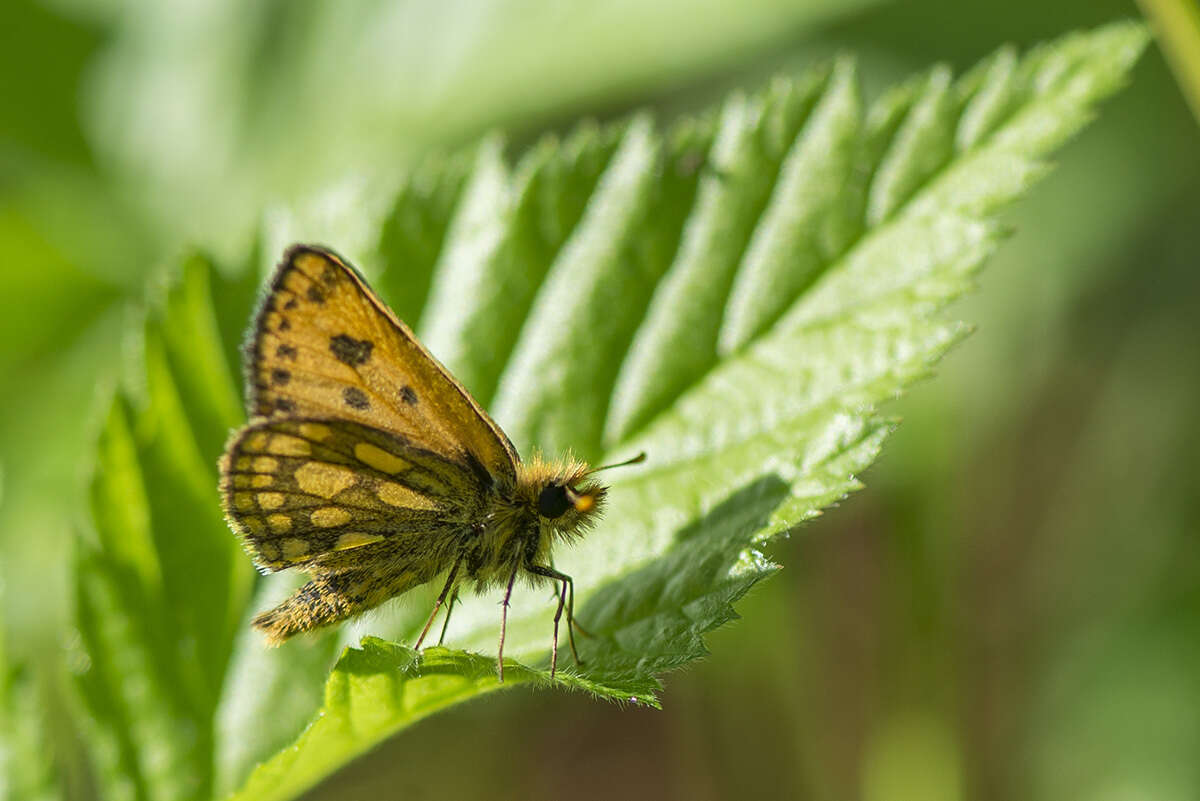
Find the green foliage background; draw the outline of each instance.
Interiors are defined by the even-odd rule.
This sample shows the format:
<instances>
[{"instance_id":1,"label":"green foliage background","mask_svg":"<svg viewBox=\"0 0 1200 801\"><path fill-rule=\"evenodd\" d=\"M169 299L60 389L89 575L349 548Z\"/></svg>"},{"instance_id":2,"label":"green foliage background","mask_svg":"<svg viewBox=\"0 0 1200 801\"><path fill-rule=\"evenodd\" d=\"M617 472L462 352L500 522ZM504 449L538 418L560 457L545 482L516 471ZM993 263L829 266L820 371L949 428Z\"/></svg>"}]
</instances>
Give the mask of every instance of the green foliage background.
<instances>
[{"instance_id":1,"label":"green foliage background","mask_svg":"<svg viewBox=\"0 0 1200 801\"><path fill-rule=\"evenodd\" d=\"M1123 4L871 4L582 4L569 15L517 2L473 3L452 13L376 4L208 4L189 11L67 0L6 7L1 65L14 82L0 111L0 212L3 397L0 437L4 690L0 787L16 798L146 793L104 784L104 765L145 759L156 795L188 796L195 756L268 717L316 703L320 689L251 663L238 670L254 678L208 729L228 651L146 650L151 665L176 664L187 693L131 685L130 742L163 742L159 753L138 753L123 741L84 758L102 733L87 730L88 712L113 701L102 688L143 673L139 664L94 662L87 632L160 644L174 622L218 629L196 640L234 647L249 581L233 548L156 565L151 538L217 525L209 491L172 465L213 463L170 434L184 422L213 444L240 413L230 372L232 339L198 333L241 329L239 303L219 303L216 320L206 315L206 294L249 301L257 270L289 239L328 237L347 253L367 252L402 168L415 169L408 206L386 233L411 251L430 246L450 198L429 189L456 185L450 152L498 125L519 145L584 113L608 118L647 104L668 117L844 50L855 53L870 94L942 59L963 70L1007 40L1024 45L1137 12ZM711 658L668 680L663 713L595 704L582 695L513 692L427 720L313 791L314 797L415 795L549 797L625 794L635 797L1098 798L1119 787L1153 799L1196 796L1197 622L1194 443L1197 172L1196 128L1159 56L1151 55L1094 127L1062 153L1058 169L1005 221L1015 232L996 256L983 293L954 312L981 325L968 350L945 362L941 377L886 410L906 418L868 482L872 489L770 553L788 570L741 601L743 622L710 634ZM139 602L121 595L199 565L228 607L202 602L173 581L160 586L169 607L147 633L122 630L115 615L78 621L73 610ZM96 459L127 465L136 454L145 470L147 504L170 528L148 530L126 486L85 482ZM93 531L89 508L119 512L94 530L139 579L90 568L71 542ZM323 674L337 644L327 639L294 656L298 675ZM146 285L180 327L135 324ZM192 242L216 254L217 275L189 256L178 289L161 290ZM152 402L153 415L106 402L117 383ZM392 270L381 288L395 300L420 294ZM218 762L245 766L254 755L231 753ZM240 782L218 775L218 791Z\"/></svg>"}]
</instances>

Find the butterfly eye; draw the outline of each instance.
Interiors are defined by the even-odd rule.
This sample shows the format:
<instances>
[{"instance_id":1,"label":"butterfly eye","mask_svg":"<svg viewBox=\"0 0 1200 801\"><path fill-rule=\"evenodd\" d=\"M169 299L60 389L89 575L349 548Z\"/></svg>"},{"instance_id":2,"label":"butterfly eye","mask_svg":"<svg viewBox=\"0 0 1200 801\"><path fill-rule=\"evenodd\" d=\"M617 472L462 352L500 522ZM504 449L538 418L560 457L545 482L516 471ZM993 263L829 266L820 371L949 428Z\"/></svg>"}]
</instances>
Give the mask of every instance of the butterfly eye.
<instances>
[{"instance_id":1,"label":"butterfly eye","mask_svg":"<svg viewBox=\"0 0 1200 801\"><path fill-rule=\"evenodd\" d=\"M539 514L543 517L554 520L564 514L571 505L565 487L554 485L549 485L542 490L539 496L537 505Z\"/></svg>"}]
</instances>

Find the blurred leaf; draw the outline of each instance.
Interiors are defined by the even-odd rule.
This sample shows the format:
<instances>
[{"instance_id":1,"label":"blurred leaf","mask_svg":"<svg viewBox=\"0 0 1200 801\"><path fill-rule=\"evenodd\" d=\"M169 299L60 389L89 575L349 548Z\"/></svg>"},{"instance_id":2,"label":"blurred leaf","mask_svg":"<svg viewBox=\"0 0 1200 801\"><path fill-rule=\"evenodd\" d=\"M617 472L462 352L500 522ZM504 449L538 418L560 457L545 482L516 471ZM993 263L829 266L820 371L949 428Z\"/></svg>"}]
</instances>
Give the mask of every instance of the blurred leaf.
<instances>
[{"instance_id":1,"label":"blurred leaf","mask_svg":"<svg viewBox=\"0 0 1200 801\"><path fill-rule=\"evenodd\" d=\"M1184 619L1148 615L1130 627L1094 632L1063 644L1058 663L1049 666L1044 689L1036 700L1033 725L1037 727L1037 748L1031 761L1030 796L1054 800L1068 794L1078 798L1103 799L1111 797L1113 787L1134 788L1143 798L1182 799L1195 797L1198 782L1194 764L1195 744L1200 741L1200 725L1194 712L1200 702L1200 688L1194 668L1200 658L1195 614L1190 612Z\"/></svg>"},{"instance_id":2,"label":"blurred leaf","mask_svg":"<svg viewBox=\"0 0 1200 801\"><path fill-rule=\"evenodd\" d=\"M107 34L83 95L83 126L102 163L132 188L147 217L168 230L233 250L266 200L304 195L350 171L374 175L380 163L412 160L431 146L467 140L496 125L535 129L550 119L676 87L743 60L774 51L789 40L873 4L876 0L747 0L734 6L719 0L550 5L528 0L478 0L456 4L273 2L248 6L226 1L172 9L99 0L60 0L56 6L102 22Z\"/></svg>"},{"instance_id":3,"label":"blurred leaf","mask_svg":"<svg viewBox=\"0 0 1200 801\"><path fill-rule=\"evenodd\" d=\"M829 73L749 98L733 97L722 110L661 134L642 116L625 125L593 186L578 180L576 192L588 193L572 228L540 227L523 210L539 192L564 198L546 164L580 162L554 153L554 144L532 150L512 171L484 148L462 194L431 280L433 299L444 284L469 308L430 302L419 317L427 344L482 398L494 391L490 407L522 451L573 449L590 459L649 451L649 464L614 475L610 511L596 532L557 560L579 587L581 621L597 636L580 641L584 664L559 674L560 685L654 704L655 674L703 655L702 634L734 616L730 604L773 568L757 550L859 486L854 476L871 463L889 427L874 410L920 376L964 333L963 325L938 318L937 311L964 291L1000 236L992 216L1045 170L1041 159L1089 119L1094 102L1117 89L1146 42L1143 28L1122 24L1060 40L1019 59L1004 50L955 83L942 68L895 90L864 111L850 62L838 62ZM403 646L370 639L344 654L326 688L325 704L298 743L256 770L239 798L288 797L345 761L446 703L496 688L487 658L432 648L422 661ZM546 665L549 607L539 592L515 595L506 644L513 681L549 681ZM455 613L448 640L490 650L497 627L494 599L474 598ZM477 235L468 260L454 255L467 235Z\"/></svg>"},{"instance_id":4,"label":"blurred leaf","mask_svg":"<svg viewBox=\"0 0 1200 801\"><path fill-rule=\"evenodd\" d=\"M7 156L9 151L39 154L82 163L89 161L88 149L78 128L75 101L80 89L82 67L102 40L98 33L53 13L45 4L16 0L5 4L0 32L0 73L22 78L6 82L5 104L0 105L0 157Z\"/></svg>"},{"instance_id":5,"label":"blurred leaf","mask_svg":"<svg viewBox=\"0 0 1200 801\"><path fill-rule=\"evenodd\" d=\"M2 634L0 634L0 797L12 801L45 801L64 797L64 779L59 773L47 730L46 720L49 710L44 702L43 689L33 674L25 667L9 664L4 653Z\"/></svg>"},{"instance_id":6,"label":"blurred leaf","mask_svg":"<svg viewBox=\"0 0 1200 801\"><path fill-rule=\"evenodd\" d=\"M222 346L225 336L213 314L212 271L205 259L187 259L178 282L146 322L144 398L117 397L101 432L90 498L95 542L80 542L76 571L78 622L90 663L79 682L91 715L88 725L98 782L108 798L181 799L211 797L212 767L212 720L236 630L247 602L252 571L229 534L212 498L216 482L215 461L221 442L240 417L237 395ZM239 298L238 285L221 282L217 291Z\"/></svg>"},{"instance_id":7,"label":"blurred leaf","mask_svg":"<svg viewBox=\"0 0 1200 801\"><path fill-rule=\"evenodd\" d=\"M6 258L13 267L0 274L0 340L7 346L0 348L0 367L6 374L31 362L47 359L65 348L99 316L99 312L118 297L116 289L82 269L39 231L25 208L12 197L0 196L0 242L4 242ZM10 383L0 393L0 397L7 396L17 388Z\"/></svg>"},{"instance_id":8,"label":"blurred leaf","mask_svg":"<svg viewBox=\"0 0 1200 801\"><path fill-rule=\"evenodd\" d=\"M215 789L218 797L235 791L257 763L287 746L305 726L323 702L322 679L337 660L339 648L336 630L323 631L308 637L294 638L276 649L266 647L259 632L251 627L248 615L239 633L216 718ZM275 606L298 588L306 579L298 575L279 574L267 577L261 583L253 607L257 609Z\"/></svg>"},{"instance_id":9,"label":"blurred leaf","mask_svg":"<svg viewBox=\"0 0 1200 801\"><path fill-rule=\"evenodd\" d=\"M1188 102L1196 119L1200 123L1200 13L1195 4L1182 0L1140 0L1139 4L1147 18L1171 66L1182 93Z\"/></svg>"}]
</instances>

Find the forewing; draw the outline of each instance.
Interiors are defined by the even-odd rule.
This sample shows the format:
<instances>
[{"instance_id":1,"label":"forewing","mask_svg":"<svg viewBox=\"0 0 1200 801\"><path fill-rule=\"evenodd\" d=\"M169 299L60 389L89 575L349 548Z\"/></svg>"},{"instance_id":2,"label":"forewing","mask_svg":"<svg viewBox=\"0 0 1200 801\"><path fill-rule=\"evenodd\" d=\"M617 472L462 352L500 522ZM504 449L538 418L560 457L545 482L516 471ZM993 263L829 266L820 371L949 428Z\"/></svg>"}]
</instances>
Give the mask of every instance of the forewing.
<instances>
[{"instance_id":1,"label":"forewing","mask_svg":"<svg viewBox=\"0 0 1200 801\"><path fill-rule=\"evenodd\" d=\"M221 491L227 517L260 568L271 571L292 567L334 571L385 559L394 565L428 569L429 577L448 566L480 514L480 477L436 453L414 446L399 436L348 420L258 419L239 431L228 444L221 465Z\"/></svg>"},{"instance_id":2,"label":"forewing","mask_svg":"<svg viewBox=\"0 0 1200 801\"><path fill-rule=\"evenodd\" d=\"M498 479L515 480L517 455L506 436L469 394L416 339L410 330L385 306L356 271L330 251L299 245L288 250L260 307L247 351L250 414L278 418L316 418L347 419L393 432L416 446L442 455L477 471L480 466Z\"/></svg>"}]
</instances>

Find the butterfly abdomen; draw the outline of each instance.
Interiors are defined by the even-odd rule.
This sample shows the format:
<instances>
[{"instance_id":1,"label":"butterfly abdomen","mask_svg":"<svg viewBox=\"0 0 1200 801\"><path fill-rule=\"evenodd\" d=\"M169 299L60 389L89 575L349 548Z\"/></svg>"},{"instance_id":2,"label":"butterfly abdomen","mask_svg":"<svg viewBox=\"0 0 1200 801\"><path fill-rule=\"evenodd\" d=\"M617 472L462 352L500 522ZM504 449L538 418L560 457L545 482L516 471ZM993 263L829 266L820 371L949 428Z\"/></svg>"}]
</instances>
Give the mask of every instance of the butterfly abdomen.
<instances>
[{"instance_id":1,"label":"butterfly abdomen","mask_svg":"<svg viewBox=\"0 0 1200 801\"><path fill-rule=\"evenodd\" d=\"M280 644L295 634L325 625L351 616L353 604L352 599L338 592L331 582L341 577L331 575L308 582L281 604L253 618L253 626L264 632L269 643L273 645Z\"/></svg>"},{"instance_id":2,"label":"butterfly abdomen","mask_svg":"<svg viewBox=\"0 0 1200 801\"><path fill-rule=\"evenodd\" d=\"M270 643L276 646L296 634L338 622L373 608L388 599L429 580L431 576L411 570L389 571L362 569L320 575L303 586L281 604L255 618L252 625L263 631Z\"/></svg>"}]
</instances>

